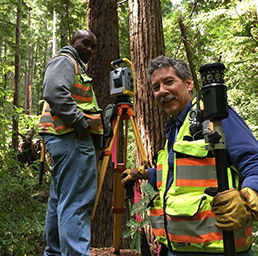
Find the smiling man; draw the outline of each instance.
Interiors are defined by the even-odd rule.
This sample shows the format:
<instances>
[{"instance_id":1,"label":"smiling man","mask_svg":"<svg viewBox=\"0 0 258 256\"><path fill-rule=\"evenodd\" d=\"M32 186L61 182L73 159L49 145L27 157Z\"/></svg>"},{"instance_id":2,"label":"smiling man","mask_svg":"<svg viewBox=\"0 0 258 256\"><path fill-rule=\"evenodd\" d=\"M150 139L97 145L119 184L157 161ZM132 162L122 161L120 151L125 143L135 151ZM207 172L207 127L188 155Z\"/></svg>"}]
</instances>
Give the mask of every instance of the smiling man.
<instances>
[{"instance_id":1,"label":"smiling man","mask_svg":"<svg viewBox=\"0 0 258 256\"><path fill-rule=\"evenodd\" d=\"M70 42L70 46L66 46L59 50L56 54L49 62L46 67L43 85L43 97L45 101L39 126L40 130L39 134L43 136L47 150L50 154L52 159L52 167L51 172L53 180L52 180L45 224L44 236L45 246L44 256L72 255L81 256L90 256L89 250L91 233L91 214L95 201L97 190L97 171L96 164L95 147L100 147L103 130L100 112L91 83L92 79L86 74L86 64L89 60L96 45L96 38L94 34L87 30L78 30L74 34Z\"/></svg>"},{"instance_id":2,"label":"smiling man","mask_svg":"<svg viewBox=\"0 0 258 256\"><path fill-rule=\"evenodd\" d=\"M193 82L190 76L189 71L185 70L185 72L181 72L176 74L175 69L171 66L165 66L162 68L158 68L154 70L151 76L151 85L153 89L154 93L154 97L161 107L175 119L177 119L178 116L193 98L192 92L193 86ZM180 65L175 62L174 64Z\"/></svg>"},{"instance_id":3,"label":"smiling man","mask_svg":"<svg viewBox=\"0 0 258 256\"><path fill-rule=\"evenodd\" d=\"M196 108L196 99L192 95L193 83L188 66L184 61L160 56L150 62L147 72L148 81L153 90L154 96L161 108L172 116L165 126L167 140L164 149L157 152L156 167L147 169L143 165L136 169L128 169L123 172L121 183L125 185L138 179L148 179L150 183L158 193L152 201L150 213L152 229L161 245L160 256L224 256L223 238L222 231L234 231L237 256L249 256L254 255L251 249L252 240L252 220L258 221L258 143L252 133L243 120L233 109L229 107L229 117L222 120L222 127L226 139L228 176L230 185L230 189L217 194L214 199L211 195L217 179L216 174L215 158L212 152L206 148L204 138L191 133L190 126L189 113Z\"/></svg>"}]
</instances>

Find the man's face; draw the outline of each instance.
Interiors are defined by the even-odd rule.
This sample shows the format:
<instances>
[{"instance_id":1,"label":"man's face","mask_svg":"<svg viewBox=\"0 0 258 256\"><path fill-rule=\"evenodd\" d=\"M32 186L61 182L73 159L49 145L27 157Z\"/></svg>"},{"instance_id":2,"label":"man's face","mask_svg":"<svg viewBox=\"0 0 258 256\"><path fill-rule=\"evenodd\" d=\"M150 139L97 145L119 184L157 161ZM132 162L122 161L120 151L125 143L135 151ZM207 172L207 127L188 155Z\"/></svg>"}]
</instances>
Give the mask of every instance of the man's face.
<instances>
[{"instance_id":1,"label":"man's face","mask_svg":"<svg viewBox=\"0 0 258 256\"><path fill-rule=\"evenodd\" d=\"M176 75L173 67L163 67L154 71L151 77L151 83L154 93L154 97L161 107L163 109L169 114L173 116L176 119L186 106L193 98L191 92L193 88L193 83L190 77L186 78L184 82Z\"/></svg>"},{"instance_id":2,"label":"man's face","mask_svg":"<svg viewBox=\"0 0 258 256\"><path fill-rule=\"evenodd\" d=\"M82 60L86 63L88 62L96 45L96 37L91 32L85 31L78 37L74 40L73 38L71 41L71 46L72 46L76 49L80 56Z\"/></svg>"}]
</instances>

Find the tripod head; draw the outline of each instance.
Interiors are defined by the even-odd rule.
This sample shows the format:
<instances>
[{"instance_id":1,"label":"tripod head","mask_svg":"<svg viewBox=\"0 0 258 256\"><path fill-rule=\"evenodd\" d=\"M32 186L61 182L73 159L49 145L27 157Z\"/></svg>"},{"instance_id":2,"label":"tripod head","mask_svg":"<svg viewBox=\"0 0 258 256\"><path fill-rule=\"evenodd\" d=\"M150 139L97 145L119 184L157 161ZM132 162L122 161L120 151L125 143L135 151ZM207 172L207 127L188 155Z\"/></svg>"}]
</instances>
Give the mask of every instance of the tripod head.
<instances>
[{"instance_id":1,"label":"tripod head","mask_svg":"<svg viewBox=\"0 0 258 256\"><path fill-rule=\"evenodd\" d=\"M134 74L132 63L127 59L126 58L122 58L122 59L115 60L111 62L111 66L115 69L114 70L110 72L110 96L116 99L116 102L120 103L122 102L131 103L131 97L135 96ZM128 66L123 66L120 64L125 64Z\"/></svg>"},{"instance_id":2,"label":"tripod head","mask_svg":"<svg viewBox=\"0 0 258 256\"><path fill-rule=\"evenodd\" d=\"M224 64L220 63L209 63L211 64L206 64L200 67L199 70L202 80L202 86L201 91L203 98L204 105L204 109L203 116L204 120L210 119L215 120L220 120L228 117L227 91L227 88L224 81L224 72L225 68Z\"/></svg>"}]
</instances>

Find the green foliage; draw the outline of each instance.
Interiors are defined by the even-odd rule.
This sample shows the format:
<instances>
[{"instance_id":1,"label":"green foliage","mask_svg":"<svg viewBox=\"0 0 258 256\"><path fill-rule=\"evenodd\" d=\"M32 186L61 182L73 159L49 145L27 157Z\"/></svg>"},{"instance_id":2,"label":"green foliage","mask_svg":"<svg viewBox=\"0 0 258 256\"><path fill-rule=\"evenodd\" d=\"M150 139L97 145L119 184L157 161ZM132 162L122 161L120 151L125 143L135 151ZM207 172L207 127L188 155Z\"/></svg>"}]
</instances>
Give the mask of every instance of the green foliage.
<instances>
[{"instance_id":1,"label":"green foliage","mask_svg":"<svg viewBox=\"0 0 258 256\"><path fill-rule=\"evenodd\" d=\"M46 208L46 204L41 202L37 197L34 197L34 194L37 189L38 173L32 166L28 167L21 167L14 159L14 153L11 148L6 148L1 142L0 149L0 203L1 207L0 212L0 254L3 253L7 256L10 255L38 255L38 253L43 251L43 242L42 237L44 226Z\"/></svg>"},{"instance_id":2,"label":"green foliage","mask_svg":"<svg viewBox=\"0 0 258 256\"><path fill-rule=\"evenodd\" d=\"M183 45L182 41L180 40L181 34L178 23L179 17L182 16L184 24L187 28L186 33L192 55L193 63L196 69L196 73L199 80L199 87L201 84L200 77L198 71L199 67L204 64L218 61L221 55L222 57L221 62L225 64L226 68L225 72L226 78L226 84L228 88L228 99L229 103L243 118L249 126L257 139L258 137L257 102L258 67L257 63L258 53L258 47L257 28L258 24L257 19L256 2L252 0L246 1L203 1L199 2L194 12L189 1L185 1L173 8L173 12L167 14L163 20L166 55L177 58L181 58L188 62Z\"/></svg>"},{"instance_id":3,"label":"green foliage","mask_svg":"<svg viewBox=\"0 0 258 256\"><path fill-rule=\"evenodd\" d=\"M0 44L0 65L1 69L0 82L0 128L1 132L0 145L0 253L23 255L34 255L42 246L42 235L46 204L41 202L40 196L48 186L38 189L37 182L38 178L37 167L37 161L30 166L22 166L13 159L16 154L10 148L12 129L12 117L19 121L19 132L24 135L33 127L36 129L38 117L24 115L24 108L13 109L13 100L14 58L16 53L21 53L20 102L20 106L24 105L25 78L27 55L27 47L31 46L30 51L31 68L30 68L33 104L33 114L40 115L39 103L42 98L42 86L44 70L47 62L52 55L52 45L53 9L58 13L58 27L57 36L60 49L61 43L61 29L65 29L69 40L72 33L79 28L86 28L86 1L71 0L65 1L40 0L32 1L25 0L22 4L22 46L18 48L15 42L15 20L18 1L1 1L0 32L1 39ZM183 16L183 21L187 28L187 36L192 54L194 64L199 80L198 69L201 65L211 62L217 62L222 52L222 61L226 67L226 82L228 89L228 100L230 105L242 116L258 139L258 121L257 117L258 107L257 87L258 83L258 26L256 1L252 0L239 1L233 0L207 0L199 1L193 12L193 5L196 1L183 0L175 5L171 0L161 0L166 55L187 60L183 44L180 40L181 34L178 23L179 17ZM127 231L129 236L133 238L131 248L139 248L140 233L138 229L149 223L146 206L148 201L152 196L148 189L148 185L142 184L142 189L146 196L141 202L132 206L132 215L141 214L143 223L137 223L133 217L128 225L134 227ZM118 4L119 40L120 56L130 59L130 43L128 3ZM129 124L128 143L127 168L135 168L135 136ZM257 255L258 224L255 222L253 247ZM67 11L68 18L61 22L61 16ZM28 25L28 16L29 12L31 19Z\"/></svg>"},{"instance_id":4,"label":"green foliage","mask_svg":"<svg viewBox=\"0 0 258 256\"><path fill-rule=\"evenodd\" d=\"M253 241L252 248L254 252L254 255L257 256L258 256L258 222L254 222L253 229Z\"/></svg>"},{"instance_id":5,"label":"green foliage","mask_svg":"<svg viewBox=\"0 0 258 256\"><path fill-rule=\"evenodd\" d=\"M130 49L130 40L129 21L129 14L128 5L126 1L125 3L121 4L119 4L117 8L119 23L119 47L120 57L123 58L127 58L130 60L131 60Z\"/></svg>"},{"instance_id":6,"label":"green foliage","mask_svg":"<svg viewBox=\"0 0 258 256\"><path fill-rule=\"evenodd\" d=\"M136 155L135 157L136 151L136 145L135 141L136 141L132 126L130 121L129 123L128 126L128 134L127 157L126 165L128 169L136 168Z\"/></svg>"},{"instance_id":7,"label":"green foliage","mask_svg":"<svg viewBox=\"0 0 258 256\"><path fill-rule=\"evenodd\" d=\"M140 253L141 234L140 230L144 228L144 226L149 225L150 225L150 218L147 212L149 208L148 204L153 197L154 197L156 193L151 185L145 182L143 182L140 186L143 196L140 201L132 205L130 209L130 215L132 216L128 222L127 223L127 227L129 227L129 229L123 232L123 236L124 238L131 237L130 248L133 251L135 248ZM140 219L141 217L141 222L140 222L135 219L136 213Z\"/></svg>"}]
</instances>

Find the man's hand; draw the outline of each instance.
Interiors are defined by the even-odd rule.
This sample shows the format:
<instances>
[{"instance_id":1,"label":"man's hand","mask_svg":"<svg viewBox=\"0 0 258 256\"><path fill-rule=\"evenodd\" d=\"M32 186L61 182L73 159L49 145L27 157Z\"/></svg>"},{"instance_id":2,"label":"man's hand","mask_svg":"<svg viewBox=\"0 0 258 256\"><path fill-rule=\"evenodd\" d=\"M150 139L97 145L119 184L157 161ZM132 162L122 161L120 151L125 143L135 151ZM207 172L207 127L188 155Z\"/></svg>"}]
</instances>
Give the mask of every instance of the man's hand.
<instances>
[{"instance_id":1,"label":"man's hand","mask_svg":"<svg viewBox=\"0 0 258 256\"><path fill-rule=\"evenodd\" d=\"M250 220L258 220L258 198L256 192L250 188L244 187L241 191L237 191L237 190L233 188L220 192L216 195L211 203L212 211L215 215L216 222L215 225L222 230L227 231L231 231L240 229L243 226ZM208 194L212 195L209 190L209 187L204 191Z\"/></svg>"},{"instance_id":2,"label":"man's hand","mask_svg":"<svg viewBox=\"0 0 258 256\"><path fill-rule=\"evenodd\" d=\"M81 140L91 137L90 127L88 127L82 131L78 133L78 139Z\"/></svg>"},{"instance_id":3,"label":"man's hand","mask_svg":"<svg viewBox=\"0 0 258 256\"><path fill-rule=\"evenodd\" d=\"M140 179L147 179L149 178L146 170L144 164L136 169L128 169L123 172L121 176L121 184L124 186L131 182L133 182Z\"/></svg>"}]
</instances>

